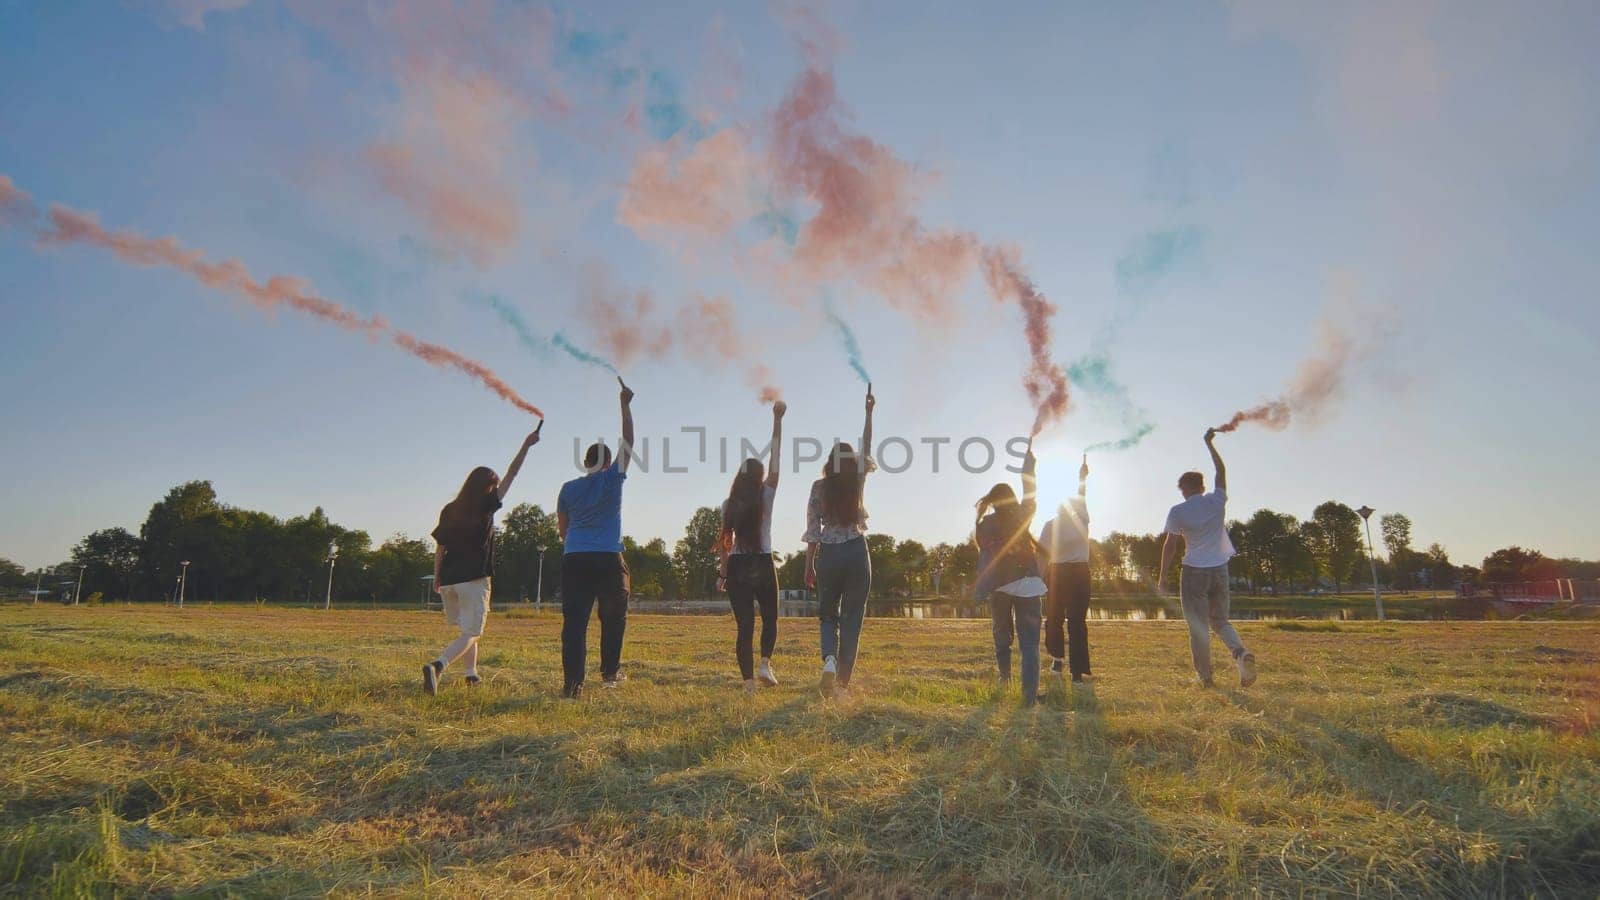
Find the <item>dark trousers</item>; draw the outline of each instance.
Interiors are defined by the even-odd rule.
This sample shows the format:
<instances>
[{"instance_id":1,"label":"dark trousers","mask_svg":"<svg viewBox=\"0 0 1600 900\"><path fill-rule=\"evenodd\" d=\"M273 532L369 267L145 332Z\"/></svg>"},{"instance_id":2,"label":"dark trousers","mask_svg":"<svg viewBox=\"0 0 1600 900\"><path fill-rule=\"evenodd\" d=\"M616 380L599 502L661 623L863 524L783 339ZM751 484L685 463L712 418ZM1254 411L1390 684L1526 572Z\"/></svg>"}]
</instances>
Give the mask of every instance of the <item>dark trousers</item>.
<instances>
[{"instance_id":1,"label":"dark trousers","mask_svg":"<svg viewBox=\"0 0 1600 900\"><path fill-rule=\"evenodd\" d=\"M823 544L819 547L816 565L819 600L820 648L822 657L835 656L839 684L848 686L856 660L871 578L870 556L864 538L857 538L838 544Z\"/></svg>"},{"instance_id":2,"label":"dark trousers","mask_svg":"<svg viewBox=\"0 0 1600 900\"><path fill-rule=\"evenodd\" d=\"M601 630L600 647L601 673L607 680L616 675L620 667L630 586L628 569L621 553L591 552L564 554L561 575L563 620L562 635L562 657L565 687L569 689L584 682L586 669L587 631L592 610L598 604Z\"/></svg>"},{"instance_id":3,"label":"dark trousers","mask_svg":"<svg viewBox=\"0 0 1600 900\"><path fill-rule=\"evenodd\" d=\"M1069 673L1075 676L1092 674L1088 647L1086 619L1090 601L1090 571L1087 563L1058 563L1050 566L1048 575L1049 591L1045 614L1045 640L1047 651L1053 659L1067 658ZM1066 632L1064 641L1063 624Z\"/></svg>"},{"instance_id":4,"label":"dark trousers","mask_svg":"<svg viewBox=\"0 0 1600 900\"><path fill-rule=\"evenodd\" d=\"M778 628L778 589L775 566L771 554L732 554L728 560L727 588L737 628L736 651L738 663L744 680L754 678L753 643L755 614L758 607L762 621L761 644L761 658L770 658L773 654Z\"/></svg>"}]
</instances>

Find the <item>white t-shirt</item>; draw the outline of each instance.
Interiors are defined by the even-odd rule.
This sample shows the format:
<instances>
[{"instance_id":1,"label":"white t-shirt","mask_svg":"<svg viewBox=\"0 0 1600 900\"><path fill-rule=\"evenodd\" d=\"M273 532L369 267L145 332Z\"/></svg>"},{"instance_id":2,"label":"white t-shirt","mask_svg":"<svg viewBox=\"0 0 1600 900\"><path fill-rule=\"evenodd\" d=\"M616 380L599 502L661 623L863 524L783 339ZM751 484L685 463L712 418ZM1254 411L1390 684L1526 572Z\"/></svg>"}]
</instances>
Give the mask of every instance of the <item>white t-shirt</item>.
<instances>
[{"instance_id":1,"label":"white t-shirt","mask_svg":"<svg viewBox=\"0 0 1600 900\"><path fill-rule=\"evenodd\" d=\"M1039 576L1027 576L995 589L999 593L1005 593L1015 597L1024 598L1034 598L1046 596L1048 592L1048 586Z\"/></svg>"},{"instance_id":2,"label":"white t-shirt","mask_svg":"<svg viewBox=\"0 0 1600 900\"><path fill-rule=\"evenodd\" d=\"M770 555L772 551L771 529L773 506L775 498L775 486L763 482L760 521L760 553ZM727 501L722 504L722 514L726 517Z\"/></svg>"},{"instance_id":3,"label":"white t-shirt","mask_svg":"<svg viewBox=\"0 0 1600 900\"><path fill-rule=\"evenodd\" d=\"M1055 517L1045 523L1040 533L1039 542L1044 549L1048 561L1053 564L1089 562L1088 527L1090 521L1085 500L1082 496L1074 495L1063 504Z\"/></svg>"},{"instance_id":4,"label":"white t-shirt","mask_svg":"<svg viewBox=\"0 0 1600 900\"><path fill-rule=\"evenodd\" d=\"M1185 541L1184 565L1199 568L1209 568L1225 565L1236 552L1226 531L1226 492L1220 489L1210 493L1193 495L1171 508L1163 532L1181 535Z\"/></svg>"}]
</instances>

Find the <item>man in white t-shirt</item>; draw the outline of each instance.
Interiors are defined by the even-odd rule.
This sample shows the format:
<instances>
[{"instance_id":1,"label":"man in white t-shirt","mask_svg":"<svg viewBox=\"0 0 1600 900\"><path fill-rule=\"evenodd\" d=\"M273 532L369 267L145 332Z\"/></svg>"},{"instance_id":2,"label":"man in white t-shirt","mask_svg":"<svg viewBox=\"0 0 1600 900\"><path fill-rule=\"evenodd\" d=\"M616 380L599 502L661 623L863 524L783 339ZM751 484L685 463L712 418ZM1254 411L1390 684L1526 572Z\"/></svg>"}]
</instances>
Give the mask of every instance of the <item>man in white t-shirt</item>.
<instances>
[{"instance_id":1,"label":"man in white t-shirt","mask_svg":"<svg viewBox=\"0 0 1600 900\"><path fill-rule=\"evenodd\" d=\"M1207 430L1204 439L1215 466L1215 491L1205 494L1203 474L1193 471L1182 474L1177 485L1185 500L1171 508L1166 521L1158 593L1167 594L1166 577L1176 550L1176 538L1181 536L1185 546L1180 583L1181 605L1189 629L1192 660L1201 686L1212 686L1210 635L1212 631L1231 650L1239 671L1241 688L1250 686L1257 678L1255 656L1247 650L1228 618L1230 601L1228 561L1235 553L1226 529L1226 468L1214 445L1215 428Z\"/></svg>"}]
</instances>

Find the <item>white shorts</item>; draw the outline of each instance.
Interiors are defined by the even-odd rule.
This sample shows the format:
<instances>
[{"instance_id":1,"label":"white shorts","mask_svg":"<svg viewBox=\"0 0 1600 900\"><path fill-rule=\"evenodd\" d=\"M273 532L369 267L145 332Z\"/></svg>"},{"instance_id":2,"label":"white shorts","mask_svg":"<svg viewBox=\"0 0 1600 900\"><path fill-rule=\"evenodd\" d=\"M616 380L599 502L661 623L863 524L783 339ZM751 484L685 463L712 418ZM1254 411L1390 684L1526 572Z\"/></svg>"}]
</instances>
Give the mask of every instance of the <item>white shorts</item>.
<instances>
[{"instance_id":1,"label":"white shorts","mask_svg":"<svg viewBox=\"0 0 1600 900\"><path fill-rule=\"evenodd\" d=\"M469 636L482 636L490 605L491 581L488 576L476 580L448 585L440 589L446 621L450 624L459 626L462 634Z\"/></svg>"}]
</instances>

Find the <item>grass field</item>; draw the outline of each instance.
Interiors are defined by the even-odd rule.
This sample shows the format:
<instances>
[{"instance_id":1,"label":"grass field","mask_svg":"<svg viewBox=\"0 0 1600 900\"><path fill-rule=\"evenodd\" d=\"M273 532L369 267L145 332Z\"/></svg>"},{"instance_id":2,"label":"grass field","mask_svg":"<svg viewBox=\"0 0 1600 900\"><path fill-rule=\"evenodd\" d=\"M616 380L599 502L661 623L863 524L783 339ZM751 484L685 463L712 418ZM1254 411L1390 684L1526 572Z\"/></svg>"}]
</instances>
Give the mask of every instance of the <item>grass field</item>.
<instances>
[{"instance_id":1,"label":"grass field","mask_svg":"<svg viewBox=\"0 0 1600 900\"><path fill-rule=\"evenodd\" d=\"M558 702L557 618L494 615L485 641L484 686L469 690L450 674L439 697L421 696L415 674L450 634L436 613L107 607L0 607L0 892L25 895L180 893L255 895L388 894L454 896L566 893L653 895L891 894L1172 895L1184 893L1530 895L1596 896L1600 878L1600 623L1273 623L1240 628L1262 662L1262 680L1250 691L1191 687L1181 625L1113 622L1092 629L1097 680L1030 710L994 690L988 631L983 622L868 620L855 696L825 702L813 692L816 634L810 619L784 619L776 665L784 686L743 697L732 661L732 618L637 616L629 623L626 684L578 703Z\"/></svg>"}]
</instances>

